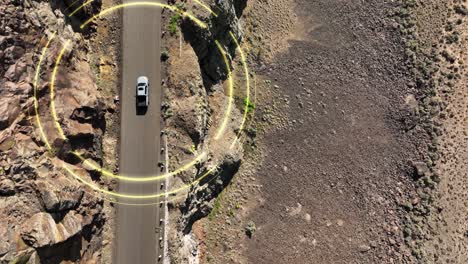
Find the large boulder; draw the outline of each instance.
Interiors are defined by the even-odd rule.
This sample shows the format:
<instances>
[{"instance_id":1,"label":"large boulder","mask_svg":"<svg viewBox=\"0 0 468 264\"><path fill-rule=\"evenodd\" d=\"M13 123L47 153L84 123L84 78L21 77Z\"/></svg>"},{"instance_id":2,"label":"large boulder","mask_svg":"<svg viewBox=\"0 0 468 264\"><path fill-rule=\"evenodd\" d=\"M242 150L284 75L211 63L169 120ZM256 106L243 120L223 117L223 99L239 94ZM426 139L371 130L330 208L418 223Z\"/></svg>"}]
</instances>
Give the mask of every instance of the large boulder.
<instances>
[{"instance_id":1,"label":"large boulder","mask_svg":"<svg viewBox=\"0 0 468 264\"><path fill-rule=\"evenodd\" d=\"M14 61L16 60L25 54L25 50L23 47L17 46L10 46L4 50L4 59L10 61Z\"/></svg>"},{"instance_id":2,"label":"large boulder","mask_svg":"<svg viewBox=\"0 0 468 264\"><path fill-rule=\"evenodd\" d=\"M36 187L40 195L46 211L51 212L60 212L76 208L80 203L84 193L83 189L79 186L75 184L71 184L65 177L56 177L53 181L53 183L45 180L40 180L36 183Z\"/></svg>"},{"instance_id":3,"label":"large boulder","mask_svg":"<svg viewBox=\"0 0 468 264\"><path fill-rule=\"evenodd\" d=\"M91 124L85 123L80 123L76 121L70 120L64 121L65 125L65 132L69 137L78 138L91 138L93 137L95 133L93 128Z\"/></svg>"},{"instance_id":4,"label":"large boulder","mask_svg":"<svg viewBox=\"0 0 468 264\"><path fill-rule=\"evenodd\" d=\"M195 144L198 145L204 133L203 129L207 123L203 117L206 113L206 108L200 107L201 103L196 101L199 99L196 97L186 97L175 102L172 106L172 110L174 113L174 118L170 122L173 126L182 130L187 133Z\"/></svg>"},{"instance_id":5,"label":"large boulder","mask_svg":"<svg viewBox=\"0 0 468 264\"><path fill-rule=\"evenodd\" d=\"M71 85L78 88L60 88L60 86L67 85L56 83L56 96L55 101L57 114L66 118L71 117L75 110L83 107L96 108L98 105L97 97L95 87L91 86L86 86L89 85L88 81L84 81L80 82L71 82L70 86ZM77 87L93 87L88 89L80 88Z\"/></svg>"},{"instance_id":6,"label":"large boulder","mask_svg":"<svg viewBox=\"0 0 468 264\"><path fill-rule=\"evenodd\" d=\"M9 94L20 95L28 95L32 93L33 88L30 83L24 81L17 83L16 83L8 81L4 83L3 88L5 92Z\"/></svg>"},{"instance_id":7,"label":"large boulder","mask_svg":"<svg viewBox=\"0 0 468 264\"><path fill-rule=\"evenodd\" d=\"M71 119L83 123L91 124L94 128L99 127L104 124L104 114L105 114L103 105L98 98L98 89L91 75L91 70L88 65L78 62L76 66L76 71L65 73L61 73L57 75L56 86L56 96L55 101L57 114L63 123ZM69 123L70 126L80 126L77 124ZM82 126L81 128L86 128Z\"/></svg>"},{"instance_id":8,"label":"large boulder","mask_svg":"<svg viewBox=\"0 0 468 264\"><path fill-rule=\"evenodd\" d=\"M11 81L16 81L20 80L23 75L24 74L25 74L27 70L28 62L27 60L22 58L23 59L21 59L17 61L8 68L4 75L5 78ZM33 61L28 61L31 62Z\"/></svg>"},{"instance_id":9,"label":"large boulder","mask_svg":"<svg viewBox=\"0 0 468 264\"><path fill-rule=\"evenodd\" d=\"M60 223L56 223L51 215L47 213L41 212L34 215L23 224L21 230L21 237L25 242L27 244L35 248L41 248L51 246L63 242L81 232L82 228L82 216L71 210L63 219Z\"/></svg>"},{"instance_id":10,"label":"large boulder","mask_svg":"<svg viewBox=\"0 0 468 264\"><path fill-rule=\"evenodd\" d=\"M62 220L57 226L58 229L62 237L63 241L67 240L69 238L74 236L82 231L83 225L83 216L74 211L70 211Z\"/></svg>"},{"instance_id":11,"label":"large boulder","mask_svg":"<svg viewBox=\"0 0 468 264\"><path fill-rule=\"evenodd\" d=\"M58 229L56 224L54 220L50 214L41 212L34 215L29 219L22 225L21 238L29 245L38 248L46 246L50 246L56 243L61 240L58 233Z\"/></svg>"},{"instance_id":12,"label":"large boulder","mask_svg":"<svg viewBox=\"0 0 468 264\"><path fill-rule=\"evenodd\" d=\"M4 222L0 222L0 237L3 239L0 239L0 258L9 252L10 248L10 244L8 242L8 225L5 223Z\"/></svg>"},{"instance_id":13,"label":"large boulder","mask_svg":"<svg viewBox=\"0 0 468 264\"><path fill-rule=\"evenodd\" d=\"M13 181L9 179L5 178L0 180L0 196L10 196L15 194L15 185Z\"/></svg>"},{"instance_id":14,"label":"large boulder","mask_svg":"<svg viewBox=\"0 0 468 264\"><path fill-rule=\"evenodd\" d=\"M25 134L19 133L14 136L14 140L15 144L12 148L12 152L11 156L18 157L27 158L27 159L31 158L35 156L42 151L41 150L41 149L31 137Z\"/></svg>"},{"instance_id":15,"label":"large boulder","mask_svg":"<svg viewBox=\"0 0 468 264\"><path fill-rule=\"evenodd\" d=\"M0 130L2 130L6 128L11 125L13 121L17 118L20 113L20 106L18 98L12 97L0 97Z\"/></svg>"}]
</instances>

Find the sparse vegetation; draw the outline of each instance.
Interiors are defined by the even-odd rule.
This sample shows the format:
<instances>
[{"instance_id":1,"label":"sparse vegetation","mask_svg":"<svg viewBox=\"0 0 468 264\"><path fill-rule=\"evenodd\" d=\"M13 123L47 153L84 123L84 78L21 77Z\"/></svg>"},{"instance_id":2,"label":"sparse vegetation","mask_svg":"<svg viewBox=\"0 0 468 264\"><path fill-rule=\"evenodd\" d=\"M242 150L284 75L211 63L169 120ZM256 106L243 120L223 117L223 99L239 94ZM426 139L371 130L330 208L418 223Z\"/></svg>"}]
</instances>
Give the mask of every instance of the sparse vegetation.
<instances>
[{"instance_id":1,"label":"sparse vegetation","mask_svg":"<svg viewBox=\"0 0 468 264\"><path fill-rule=\"evenodd\" d=\"M451 44L455 43L459 41L459 34L458 32L454 32L454 33L447 36L446 39L447 44Z\"/></svg>"},{"instance_id":2,"label":"sparse vegetation","mask_svg":"<svg viewBox=\"0 0 468 264\"><path fill-rule=\"evenodd\" d=\"M245 129L245 132L249 137L254 138L256 137L257 133L257 129L254 127L249 127Z\"/></svg>"},{"instance_id":3,"label":"sparse vegetation","mask_svg":"<svg viewBox=\"0 0 468 264\"><path fill-rule=\"evenodd\" d=\"M252 238L253 235L256 231L256 226L254 222L252 221L251 221L246 225L245 230L246 235L250 238Z\"/></svg>"},{"instance_id":4,"label":"sparse vegetation","mask_svg":"<svg viewBox=\"0 0 468 264\"><path fill-rule=\"evenodd\" d=\"M453 197L454 190L447 193L441 192L437 185L445 176L440 172L445 165L438 161L447 152L439 138L447 137L445 127L441 121L448 118L457 119L456 113L446 111L447 104L458 99L454 99L452 95L456 89L460 89L457 85L460 81L460 68L453 64L458 61L460 65L460 44L462 27L459 28L461 17L467 15L466 8L460 5L455 5L452 10L443 8L435 1L429 1L428 5L424 7L414 5L414 0L413 5L403 4L405 11L399 13L400 28L406 41L406 55L415 76L414 81L418 89L420 104L417 118L427 132L428 141L426 154L423 160L428 171L415 181L420 197L400 205L408 214L404 230L405 240L410 247L413 256L420 262L428 263L438 259L443 262L449 262L450 257L440 255L443 250L438 250L440 243L450 244L450 240L444 241L446 235L434 234L431 226L436 226L441 219L448 216L452 219L456 219L459 209L454 209L443 201ZM436 7L438 15L431 17L430 21L425 17L421 15L421 10L429 10ZM425 35L427 31L438 33L436 37ZM444 211L433 214L435 207L438 211L445 206ZM450 136L450 140L457 140L456 136ZM417 20L416 24L408 22ZM438 198L439 194L446 198ZM462 108L462 103L457 106ZM402 3L411 2L407 0Z\"/></svg>"},{"instance_id":5,"label":"sparse vegetation","mask_svg":"<svg viewBox=\"0 0 468 264\"><path fill-rule=\"evenodd\" d=\"M57 155L58 151L53 145L49 150L48 153L49 157L55 157Z\"/></svg>"},{"instance_id":6,"label":"sparse vegetation","mask_svg":"<svg viewBox=\"0 0 468 264\"><path fill-rule=\"evenodd\" d=\"M221 211L223 207L221 203L222 195L224 193L220 193L218 197L214 201L212 210L208 216L209 221L210 220L213 220Z\"/></svg>"},{"instance_id":7,"label":"sparse vegetation","mask_svg":"<svg viewBox=\"0 0 468 264\"><path fill-rule=\"evenodd\" d=\"M230 208L227 213L228 216L230 217L234 217L235 216L235 212L234 209Z\"/></svg>"},{"instance_id":8,"label":"sparse vegetation","mask_svg":"<svg viewBox=\"0 0 468 264\"><path fill-rule=\"evenodd\" d=\"M468 15L468 9L461 5L456 5L454 9L456 13L464 16Z\"/></svg>"},{"instance_id":9,"label":"sparse vegetation","mask_svg":"<svg viewBox=\"0 0 468 264\"><path fill-rule=\"evenodd\" d=\"M245 98L244 101L244 106L248 107L247 108L247 113L249 113L249 114L253 112L254 111L256 107L254 103L251 102L249 98Z\"/></svg>"},{"instance_id":10,"label":"sparse vegetation","mask_svg":"<svg viewBox=\"0 0 468 264\"><path fill-rule=\"evenodd\" d=\"M453 55L448 52L450 51L444 50L441 54L448 62L453 63L457 60L456 59Z\"/></svg>"},{"instance_id":11,"label":"sparse vegetation","mask_svg":"<svg viewBox=\"0 0 468 264\"><path fill-rule=\"evenodd\" d=\"M165 50L161 52L161 61L163 61L163 62L168 60L170 56L169 57L169 53Z\"/></svg>"},{"instance_id":12,"label":"sparse vegetation","mask_svg":"<svg viewBox=\"0 0 468 264\"><path fill-rule=\"evenodd\" d=\"M168 29L171 35L174 35L178 32L178 28L182 17L179 13L175 13L175 14L171 16L169 22Z\"/></svg>"},{"instance_id":13,"label":"sparse vegetation","mask_svg":"<svg viewBox=\"0 0 468 264\"><path fill-rule=\"evenodd\" d=\"M173 116L174 114L173 110L172 109L168 107L168 108L163 109L163 118L166 119L167 119Z\"/></svg>"}]
</instances>

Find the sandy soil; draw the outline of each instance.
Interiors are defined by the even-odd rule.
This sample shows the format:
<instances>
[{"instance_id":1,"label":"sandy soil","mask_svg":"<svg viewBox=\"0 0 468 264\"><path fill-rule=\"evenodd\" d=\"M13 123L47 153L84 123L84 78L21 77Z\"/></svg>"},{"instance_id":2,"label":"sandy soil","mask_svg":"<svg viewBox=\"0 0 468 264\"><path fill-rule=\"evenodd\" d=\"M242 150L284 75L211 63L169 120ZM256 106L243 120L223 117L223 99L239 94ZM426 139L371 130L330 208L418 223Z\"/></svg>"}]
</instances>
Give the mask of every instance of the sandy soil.
<instances>
[{"instance_id":1,"label":"sandy soil","mask_svg":"<svg viewBox=\"0 0 468 264\"><path fill-rule=\"evenodd\" d=\"M468 157L467 147L468 139L467 132L468 94L467 73L465 63L468 58L466 53L467 45L468 28L466 22L466 14L456 10L463 6L466 11L466 4L454 0L447 8L449 14L442 33L433 42L439 43L438 50L443 57L440 61L440 70L434 77L437 82L437 89L438 95L447 107L436 119L443 125L443 133L438 137L440 158L434 165L434 171L440 178L440 183L434 191L434 208L433 213L429 215L424 230L427 235L427 240L421 246L425 261L432 263L468 263L468 182L466 161ZM447 54L455 60L447 59Z\"/></svg>"}]
</instances>

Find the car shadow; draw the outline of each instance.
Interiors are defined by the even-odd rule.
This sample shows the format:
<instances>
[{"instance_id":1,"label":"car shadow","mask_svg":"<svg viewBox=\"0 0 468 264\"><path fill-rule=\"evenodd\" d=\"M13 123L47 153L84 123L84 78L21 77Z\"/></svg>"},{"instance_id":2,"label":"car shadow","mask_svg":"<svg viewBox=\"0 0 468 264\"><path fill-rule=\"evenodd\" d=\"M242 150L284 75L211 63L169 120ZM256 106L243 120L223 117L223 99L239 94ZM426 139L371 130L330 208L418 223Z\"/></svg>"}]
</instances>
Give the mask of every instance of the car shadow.
<instances>
[{"instance_id":1,"label":"car shadow","mask_svg":"<svg viewBox=\"0 0 468 264\"><path fill-rule=\"evenodd\" d=\"M144 107L135 105L136 109L136 114L139 116L145 115L147 113L148 107Z\"/></svg>"}]
</instances>

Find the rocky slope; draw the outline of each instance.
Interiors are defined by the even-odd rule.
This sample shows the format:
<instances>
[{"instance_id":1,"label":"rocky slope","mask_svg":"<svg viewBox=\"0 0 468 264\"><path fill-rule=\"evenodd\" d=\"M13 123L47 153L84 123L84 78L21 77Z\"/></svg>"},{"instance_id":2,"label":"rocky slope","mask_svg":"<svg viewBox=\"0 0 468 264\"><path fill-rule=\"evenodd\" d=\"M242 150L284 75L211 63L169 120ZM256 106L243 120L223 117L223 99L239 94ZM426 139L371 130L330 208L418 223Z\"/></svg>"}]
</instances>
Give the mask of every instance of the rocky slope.
<instances>
[{"instance_id":1,"label":"rocky slope","mask_svg":"<svg viewBox=\"0 0 468 264\"><path fill-rule=\"evenodd\" d=\"M232 184L216 202L216 213L203 220L196 231L204 238L202 261L211 263L467 263L467 238L466 175L466 110L466 3L462 1L379 1L347 3L340 1L250 1L245 14L247 23L247 38L252 58L257 60L259 97L256 114L257 138L248 146L253 148Z\"/></svg>"},{"instance_id":2,"label":"rocky slope","mask_svg":"<svg viewBox=\"0 0 468 264\"><path fill-rule=\"evenodd\" d=\"M182 20L181 27L184 38L193 48L197 56L205 86L209 89L211 85L217 84L220 80L225 80L227 77L226 67L222 55L217 50L216 40L218 41L227 52L230 60L235 55L236 45L231 36L231 32L239 42L244 35L241 17L243 9L246 7L247 1L243 0L216 1L212 0L204 3L209 6L214 13L208 12L195 3L186 7L190 10L195 10L194 14L202 21L207 22L207 28L203 29L189 19Z\"/></svg>"},{"instance_id":3,"label":"rocky slope","mask_svg":"<svg viewBox=\"0 0 468 264\"><path fill-rule=\"evenodd\" d=\"M73 30L72 22L65 15L70 13L66 1L24 1L2 0L0 4L0 59L1 63L0 74L2 78L0 82L0 172L0 263L95 263L99 260L102 236L102 229L107 217L103 212L103 197L72 177L64 168L69 168L84 180L92 183L99 180L99 175L81 168L81 161L69 152L78 151L87 159L102 163L102 140L105 133L105 112L115 106L102 103L93 74L87 61L88 46L83 35ZM63 140L58 134L49 110L50 73L57 56L65 40L72 40L71 45L66 51L57 75L55 103L59 123L69 140ZM49 48L44 60L38 82L38 103L43 129L51 146L50 151L41 135L34 111L33 87L36 68L42 49L54 32L58 33ZM78 19L88 17L99 10L101 1L94 1L93 5L76 15ZM83 4L83 0L74 4Z\"/></svg>"},{"instance_id":4,"label":"rocky slope","mask_svg":"<svg viewBox=\"0 0 468 264\"><path fill-rule=\"evenodd\" d=\"M170 197L171 217L170 249L172 261L176 263L191 263L197 261L198 241L192 230L193 224L208 215L213 207L213 201L230 182L240 166L243 152L238 146L230 148L232 142L236 137L236 130L240 125L241 113L235 106L232 110L227 125L221 138L216 138L217 131L222 124L229 101L227 94L229 84L227 68L216 44L216 40L226 52L229 68L233 68L233 59L236 47L229 31L235 36L237 41L241 41L243 33L240 17L246 1L210 1L206 3L217 13L217 17L195 3L174 3L192 12L209 26L204 30L188 19L179 20L180 29L172 32L165 32L163 40L167 49L165 68L165 103L163 103L163 117L166 123L165 135L167 134L170 159L170 170L176 169L203 153L207 155L196 166L176 176L172 181L171 188L176 189L197 179L197 184L186 191ZM166 26L175 20L174 14L164 14ZM217 168L206 176L209 169Z\"/></svg>"}]
</instances>

